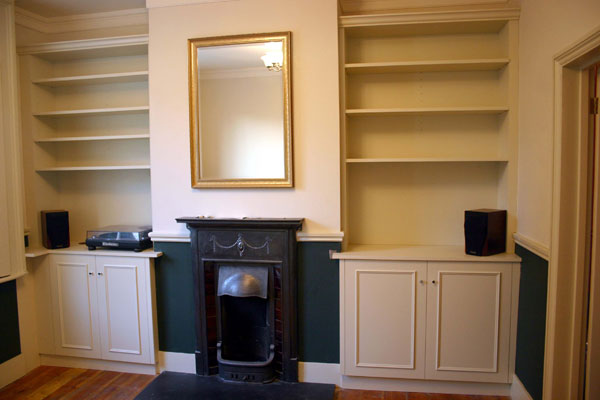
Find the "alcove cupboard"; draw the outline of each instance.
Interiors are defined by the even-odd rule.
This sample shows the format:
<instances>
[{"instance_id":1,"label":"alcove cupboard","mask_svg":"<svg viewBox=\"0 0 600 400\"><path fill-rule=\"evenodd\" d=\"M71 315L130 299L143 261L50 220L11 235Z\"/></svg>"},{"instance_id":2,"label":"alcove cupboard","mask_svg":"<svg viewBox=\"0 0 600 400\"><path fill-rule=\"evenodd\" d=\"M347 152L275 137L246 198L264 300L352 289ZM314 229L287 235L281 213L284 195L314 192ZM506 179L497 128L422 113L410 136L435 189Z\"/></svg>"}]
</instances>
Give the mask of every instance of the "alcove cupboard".
<instances>
[{"instance_id":1,"label":"alcove cupboard","mask_svg":"<svg viewBox=\"0 0 600 400\"><path fill-rule=\"evenodd\" d=\"M352 377L419 379L462 382L507 383L512 381L516 340L516 312L520 266L511 236L516 229L518 9L340 16L341 148L342 221L345 237L342 251L333 257L340 260L341 353L341 375ZM468 256L464 249L464 210L481 208L507 209L507 253L486 257Z\"/></svg>"},{"instance_id":2,"label":"alcove cupboard","mask_svg":"<svg viewBox=\"0 0 600 400\"><path fill-rule=\"evenodd\" d=\"M43 333L40 337L40 353L46 356L63 356L145 364L152 364L156 362L155 352L156 334L153 309L154 259L161 254L149 251L141 253L118 251L104 251L90 252L80 246L79 248L56 250L37 261L34 273L39 284L40 294L37 299L38 325Z\"/></svg>"},{"instance_id":3,"label":"alcove cupboard","mask_svg":"<svg viewBox=\"0 0 600 400\"><path fill-rule=\"evenodd\" d=\"M83 244L87 231L108 225L151 225L150 184L148 74L148 35L135 35L35 44L19 47L23 150L26 197L26 219L31 231L26 255L29 259L29 270L36 282L36 303L39 349L44 364L114 369L155 374L157 347L154 290L154 260L162 254L149 250L139 253L115 250L89 250ZM50 251L41 247L40 210L68 210L71 247Z\"/></svg>"}]
</instances>

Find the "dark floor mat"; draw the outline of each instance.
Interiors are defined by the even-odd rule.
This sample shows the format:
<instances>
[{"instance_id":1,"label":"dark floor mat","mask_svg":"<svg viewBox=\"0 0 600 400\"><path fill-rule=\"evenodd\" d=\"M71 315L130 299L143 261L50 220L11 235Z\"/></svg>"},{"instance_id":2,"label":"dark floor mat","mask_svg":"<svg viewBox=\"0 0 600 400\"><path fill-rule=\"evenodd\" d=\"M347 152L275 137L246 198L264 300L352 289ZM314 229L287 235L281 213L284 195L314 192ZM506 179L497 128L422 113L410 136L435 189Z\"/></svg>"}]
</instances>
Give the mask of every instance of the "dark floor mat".
<instances>
[{"instance_id":1,"label":"dark floor mat","mask_svg":"<svg viewBox=\"0 0 600 400\"><path fill-rule=\"evenodd\" d=\"M185 400L189 399L200 400L313 400L334 400L335 384L296 383L278 382L266 384L230 383L223 382L218 378L171 372L163 372L146 387L135 399L140 400L159 400L168 399Z\"/></svg>"}]
</instances>

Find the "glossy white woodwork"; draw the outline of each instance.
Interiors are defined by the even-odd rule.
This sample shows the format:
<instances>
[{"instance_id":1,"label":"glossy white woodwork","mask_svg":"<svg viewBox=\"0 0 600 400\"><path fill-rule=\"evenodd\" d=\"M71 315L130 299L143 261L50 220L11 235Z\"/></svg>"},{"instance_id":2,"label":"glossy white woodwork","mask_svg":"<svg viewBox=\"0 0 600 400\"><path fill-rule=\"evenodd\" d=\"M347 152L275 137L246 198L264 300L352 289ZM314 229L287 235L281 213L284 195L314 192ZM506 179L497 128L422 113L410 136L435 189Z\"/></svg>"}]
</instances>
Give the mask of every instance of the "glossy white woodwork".
<instances>
[{"instance_id":1,"label":"glossy white woodwork","mask_svg":"<svg viewBox=\"0 0 600 400\"><path fill-rule=\"evenodd\" d=\"M106 360L141 362L150 362L149 343L151 339L151 330L148 324L150 320L148 313L148 284L145 272L147 259L127 257L109 257L104 256L96 258L100 329L102 340L102 358Z\"/></svg>"},{"instance_id":2,"label":"glossy white woodwork","mask_svg":"<svg viewBox=\"0 0 600 400\"><path fill-rule=\"evenodd\" d=\"M432 10L426 15L391 14L384 16L365 15L345 16L340 19L340 70L342 74L340 104L343 114L341 122L341 144L342 228L345 234L343 250L359 245L458 246L463 244L463 210L481 208L498 208L508 210L507 240L516 227L517 116L514 111L517 107L518 27L515 15L491 11L487 18L460 12L450 14ZM512 241L508 240L508 252L513 250Z\"/></svg>"},{"instance_id":3,"label":"glossy white woodwork","mask_svg":"<svg viewBox=\"0 0 600 400\"><path fill-rule=\"evenodd\" d=\"M347 375L404 378L418 379L424 377L424 362L425 308L420 306L425 302L425 286L419 282L426 279L426 264L422 262L402 262L357 261L349 263L343 271L344 298L343 302L345 310L344 327L344 360L342 371Z\"/></svg>"},{"instance_id":4,"label":"glossy white woodwork","mask_svg":"<svg viewBox=\"0 0 600 400\"><path fill-rule=\"evenodd\" d=\"M437 380L461 380L491 382L508 382L509 346L511 320L511 264L501 263L468 263L428 262L427 323L427 347L426 378Z\"/></svg>"},{"instance_id":5,"label":"glossy white woodwork","mask_svg":"<svg viewBox=\"0 0 600 400\"><path fill-rule=\"evenodd\" d=\"M100 358L101 353L100 346L100 336L98 330L97 289L95 271L95 256L73 256L53 255L50 262L51 274L52 311L53 317L55 353L59 355L93 358Z\"/></svg>"},{"instance_id":6,"label":"glossy white woodwork","mask_svg":"<svg viewBox=\"0 0 600 400\"><path fill-rule=\"evenodd\" d=\"M7 191L6 178L4 174L0 174L0 192L2 197L0 203L0 278L8 276L11 274L10 252L8 222L8 211L6 198ZM3 140L0 140L0 166L3 170L8 167L6 158L4 154L4 145Z\"/></svg>"},{"instance_id":7,"label":"glossy white woodwork","mask_svg":"<svg viewBox=\"0 0 600 400\"><path fill-rule=\"evenodd\" d=\"M87 229L118 223L136 225L151 225L148 82L148 35L129 36L58 42L49 42L19 47L21 103L24 169L27 219L32 227L30 241L33 246L40 246L39 211L49 209L65 209L69 211L72 243L84 241Z\"/></svg>"},{"instance_id":8,"label":"glossy white woodwork","mask_svg":"<svg viewBox=\"0 0 600 400\"><path fill-rule=\"evenodd\" d=\"M149 253L144 256L121 255L117 251L115 256L48 253L40 268L50 268L49 280L48 275L40 274L39 287L49 286L52 299L51 317L54 337L53 347L43 346L41 350L44 354L58 355L149 364L155 363L152 291L151 285L153 261ZM45 313L43 301L38 303L38 312ZM47 325L47 319L41 318L42 325ZM158 253L151 253L155 258Z\"/></svg>"},{"instance_id":9,"label":"glossy white woodwork","mask_svg":"<svg viewBox=\"0 0 600 400\"><path fill-rule=\"evenodd\" d=\"M362 377L395 378L461 381L468 382L509 383L514 365L510 355L515 348L510 336L516 334L516 301L518 281L513 280L513 275L518 275L518 259L515 255L511 263L507 254L503 263L501 254L495 261L476 262L480 257L469 256L471 260L456 262L379 260L340 258L341 356L342 375Z\"/></svg>"}]
</instances>

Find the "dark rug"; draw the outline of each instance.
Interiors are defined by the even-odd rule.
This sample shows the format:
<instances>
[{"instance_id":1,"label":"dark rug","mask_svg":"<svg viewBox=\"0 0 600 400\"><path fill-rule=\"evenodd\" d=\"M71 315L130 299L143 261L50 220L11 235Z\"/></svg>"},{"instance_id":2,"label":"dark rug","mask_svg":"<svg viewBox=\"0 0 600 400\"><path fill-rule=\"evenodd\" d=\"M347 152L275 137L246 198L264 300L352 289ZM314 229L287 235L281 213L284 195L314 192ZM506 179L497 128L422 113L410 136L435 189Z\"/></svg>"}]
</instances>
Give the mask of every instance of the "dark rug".
<instances>
[{"instance_id":1,"label":"dark rug","mask_svg":"<svg viewBox=\"0 0 600 400\"><path fill-rule=\"evenodd\" d=\"M268 384L234 383L225 383L215 376L207 377L181 373L163 372L148 385L135 399L140 400L151 400L168 399L185 400L189 399L200 400L295 400L334 400L335 385L328 384L275 382Z\"/></svg>"}]
</instances>

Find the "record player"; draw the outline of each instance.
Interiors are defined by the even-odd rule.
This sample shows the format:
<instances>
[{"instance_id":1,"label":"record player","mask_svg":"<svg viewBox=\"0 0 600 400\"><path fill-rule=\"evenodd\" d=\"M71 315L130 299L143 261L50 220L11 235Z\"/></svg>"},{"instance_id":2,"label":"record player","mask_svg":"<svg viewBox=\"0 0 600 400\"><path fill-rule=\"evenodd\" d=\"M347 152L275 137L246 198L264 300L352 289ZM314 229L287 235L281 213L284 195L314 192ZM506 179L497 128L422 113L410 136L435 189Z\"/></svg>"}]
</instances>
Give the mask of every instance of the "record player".
<instances>
[{"instance_id":1,"label":"record player","mask_svg":"<svg viewBox=\"0 0 600 400\"><path fill-rule=\"evenodd\" d=\"M148 234L152 231L152 226L117 225L113 225L87 231L87 235L85 243L89 250L94 250L98 247L126 250L132 250L136 252L140 252L152 246L151 240Z\"/></svg>"}]
</instances>

